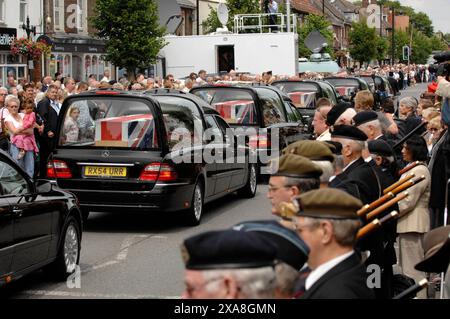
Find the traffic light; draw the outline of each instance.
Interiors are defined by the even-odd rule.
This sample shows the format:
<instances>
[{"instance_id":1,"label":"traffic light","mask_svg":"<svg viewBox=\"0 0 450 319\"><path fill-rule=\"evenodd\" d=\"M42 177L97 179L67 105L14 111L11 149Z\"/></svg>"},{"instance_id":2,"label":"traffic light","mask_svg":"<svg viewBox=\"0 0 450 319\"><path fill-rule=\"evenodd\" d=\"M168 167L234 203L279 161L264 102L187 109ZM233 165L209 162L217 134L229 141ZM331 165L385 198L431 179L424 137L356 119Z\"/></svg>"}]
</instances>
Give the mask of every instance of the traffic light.
<instances>
[{"instance_id":1,"label":"traffic light","mask_svg":"<svg viewBox=\"0 0 450 319\"><path fill-rule=\"evenodd\" d=\"M409 52L409 47L407 46L403 46L403 60L409 60L410 50Z\"/></svg>"}]
</instances>

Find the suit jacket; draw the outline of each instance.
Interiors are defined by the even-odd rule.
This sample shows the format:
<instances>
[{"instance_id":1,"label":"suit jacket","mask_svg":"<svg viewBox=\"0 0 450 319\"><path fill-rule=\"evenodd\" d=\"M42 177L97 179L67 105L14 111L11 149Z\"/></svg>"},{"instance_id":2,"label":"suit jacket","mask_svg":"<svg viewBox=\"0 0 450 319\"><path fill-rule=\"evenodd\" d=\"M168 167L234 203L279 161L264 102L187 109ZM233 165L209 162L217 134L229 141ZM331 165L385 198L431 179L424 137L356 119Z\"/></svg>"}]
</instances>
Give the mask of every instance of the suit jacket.
<instances>
[{"instance_id":1,"label":"suit jacket","mask_svg":"<svg viewBox=\"0 0 450 319\"><path fill-rule=\"evenodd\" d=\"M56 111L52 108L50 101L48 98L49 97L45 97L38 103L37 108L38 114L39 114L44 122L44 135L47 136L47 131L51 131L54 133L56 133L58 119L58 115Z\"/></svg>"},{"instance_id":2,"label":"suit jacket","mask_svg":"<svg viewBox=\"0 0 450 319\"><path fill-rule=\"evenodd\" d=\"M401 176L402 179L411 173L413 173L417 176L425 176L426 179L408 189L409 196L403 200L398 202L401 217L398 219L397 228L398 233L416 232L423 233L430 231L430 219L428 205L429 205L431 182L431 177L427 166L423 165L417 165L409 171Z\"/></svg>"},{"instance_id":3,"label":"suit jacket","mask_svg":"<svg viewBox=\"0 0 450 319\"><path fill-rule=\"evenodd\" d=\"M354 253L343 261L331 269L312 285L301 297L301 299L373 299L374 297L373 291L367 287L367 273L365 272L365 268L356 253Z\"/></svg>"},{"instance_id":4,"label":"suit jacket","mask_svg":"<svg viewBox=\"0 0 450 319\"><path fill-rule=\"evenodd\" d=\"M361 157L344 170L345 171L338 175L330 182L329 187L341 189L358 198L365 204L371 203L380 197L381 191L381 185L379 185L379 181L372 168ZM354 194L354 191L348 189L356 190L358 194Z\"/></svg>"},{"instance_id":5,"label":"suit jacket","mask_svg":"<svg viewBox=\"0 0 450 319\"><path fill-rule=\"evenodd\" d=\"M447 130L433 147L431 159L429 163L429 170L431 174L431 183L430 204L429 202L431 208L443 210L445 207L445 198L446 184L450 176L450 136Z\"/></svg>"}]
</instances>

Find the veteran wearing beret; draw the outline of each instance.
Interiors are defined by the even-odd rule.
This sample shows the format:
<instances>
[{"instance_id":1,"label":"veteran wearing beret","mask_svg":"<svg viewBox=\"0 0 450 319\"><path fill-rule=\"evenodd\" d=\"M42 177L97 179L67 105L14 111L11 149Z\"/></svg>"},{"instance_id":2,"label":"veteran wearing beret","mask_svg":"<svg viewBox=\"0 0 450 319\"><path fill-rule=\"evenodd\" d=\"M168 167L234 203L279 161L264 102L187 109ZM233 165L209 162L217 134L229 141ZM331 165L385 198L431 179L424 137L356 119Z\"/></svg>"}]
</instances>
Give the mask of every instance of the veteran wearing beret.
<instances>
[{"instance_id":1,"label":"veteran wearing beret","mask_svg":"<svg viewBox=\"0 0 450 319\"><path fill-rule=\"evenodd\" d=\"M238 224L232 228L235 230L253 232L258 235L266 238L277 246L277 258L278 262L275 267L277 285L275 293L277 299L295 298L299 288L299 271L307 267L304 267L308 257L309 252L309 248L301 238L297 235L295 231L286 228L276 221L272 220L260 220L258 221L250 221Z\"/></svg>"},{"instance_id":2,"label":"veteran wearing beret","mask_svg":"<svg viewBox=\"0 0 450 319\"><path fill-rule=\"evenodd\" d=\"M356 113L355 109L352 108L350 103L344 102L340 102L332 108L331 109L327 115L326 123L328 126L341 125L350 125L351 123L352 118L354 117Z\"/></svg>"},{"instance_id":3,"label":"veteran wearing beret","mask_svg":"<svg viewBox=\"0 0 450 319\"><path fill-rule=\"evenodd\" d=\"M273 215L279 215L278 207L283 202L290 202L293 197L302 193L319 188L320 184L320 176L322 173L322 169L305 157L294 154L286 154L281 156L278 160L272 163L272 173L270 178L268 187L267 198L271 201L272 211Z\"/></svg>"},{"instance_id":4,"label":"veteran wearing beret","mask_svg":"<svg viewBox=\"0 0 450 319\"><path fill-rule=\"evenodd\" d=\"M299 210L293 220L294 226L298 234L309 247L308 266L312 270L306 280L306 290L301 299L370 299L374 297L373 291L367 287L366 281L367 275L360 259L354 250L356 235L361 225L356 212L362 207L361 201L354 197L338 189L325 188L308 192L297 197Z\"/></svg>"},{"instance_id":5,"label":"veteran wearing beret","mask_svg":"<svg viewBox=\"0 0 450 319\"><path fill-rule=\"evenodd\" d=\"M232 230L221 230L205 232L186 239L181 246L181 252L185 265L185 272L184 276L185 288L181 298L190 299L236 299L275 298L276 280L275 266L277 259L277 246L268 239L253 232L248 232Z\"/></svg>"},{"instance_id":6,"label":"veteran wearing beret","mask_svg":"<svg viewBox=\"0 0 450 319\"><path fill-rule=\"evenodd\" d=\"M328 183L330 179L334 174L335 170L333 163L335 159L332 149L334 150L335 146L327 142L323 142L311 140L302 140L293 143L289 145L283 149L282 154L294 154L298 155L303 156L309 159L315 164L319 166L322 170L322 174L320 177L320 188L328 187Z\"/></svg>"}]
</instances>

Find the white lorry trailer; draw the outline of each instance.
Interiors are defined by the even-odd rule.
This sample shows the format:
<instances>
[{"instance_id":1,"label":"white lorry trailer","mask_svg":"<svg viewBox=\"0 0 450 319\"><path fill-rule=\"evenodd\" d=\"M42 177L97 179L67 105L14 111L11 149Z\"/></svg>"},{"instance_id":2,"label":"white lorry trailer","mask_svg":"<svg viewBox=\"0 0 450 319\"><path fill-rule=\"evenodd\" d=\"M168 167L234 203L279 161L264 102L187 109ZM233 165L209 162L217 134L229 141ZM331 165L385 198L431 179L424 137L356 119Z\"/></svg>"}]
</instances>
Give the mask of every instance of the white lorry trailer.
<instances>
[{"instance_id":1,"label":"white lorry trailer","mask_svg":"<svg viewBox=\"0 0 450 319\"><path fill-rule=\"evenodd\" d=\"M238 72L248 72L254 74L260 74L265 71L271 70L275 74L280 74L292 76L298 74L298 34L293 32L278 32L276 33L227 33L192 36L165 36L167 45L161 50L159 56L164 58L165 74L173 74L175 78L182 78L187 76L192 72L197 72L202 69L210 73L218 73L232 69Z\"/></svg>"}]
</instances>

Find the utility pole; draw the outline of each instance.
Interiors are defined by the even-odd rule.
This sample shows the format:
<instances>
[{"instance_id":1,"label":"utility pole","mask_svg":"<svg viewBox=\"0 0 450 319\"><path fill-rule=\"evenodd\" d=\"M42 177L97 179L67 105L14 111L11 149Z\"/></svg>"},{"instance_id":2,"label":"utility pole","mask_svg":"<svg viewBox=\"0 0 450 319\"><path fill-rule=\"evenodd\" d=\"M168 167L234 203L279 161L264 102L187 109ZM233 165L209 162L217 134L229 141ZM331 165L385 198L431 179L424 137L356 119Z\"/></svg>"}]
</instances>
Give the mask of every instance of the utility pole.
<instances>
[{"instance_id":1,"label":"utility pole","mask_svg":"<svg viewBox=\"0 0 450 319\"><path fill-rule=\"evenodd\" d=\"M322 0L322 6L323 12L323 16L325 16L325 0Z\"/></svg>"},{"instance_id":2,"label":"utility pole","mask_svg":"<svg viewBox=\"0 0 450 319\"><path fill-rule=\"evenodd\" d=\"M36 34L36 26L30 26L30 23L29 16L27 16L26 23L21 26L24 31L25 31L27 35L27 39L30 40L31 40L31 34Z\"/></svg>"},{"instance_id":3,"label":"utility pole","mask_svg":"<svg viewBox=\"0 0 450 319\"><path fill-rule=\"evenodd\" d=\"M383 22L382 24L383 20L383 7L381 1L380 4L380 37L382 37L382 30Z\"/></svg>"},{"instance_id":4,"label":"utility pole","mask_svg":"<svg viewBox=\"0 0 450 319\"><path fill-rule=\"evenodd\" d=\"M393 65L395 62L395 9L396 8L392 7L392 39L391 56L391 64Z\"/></svg>"},{"instance_id":5,"label":"utility pole","mask_svg":"<svg viewBox=\"0 0 450 319\"><path fill-rule=\"evenodd\" d=\"M200 21L199 12L199 0L196 0L196 13L197 17L196 21L197 35L199 35L199 19Z\"/></svg>"}]
</instances>

